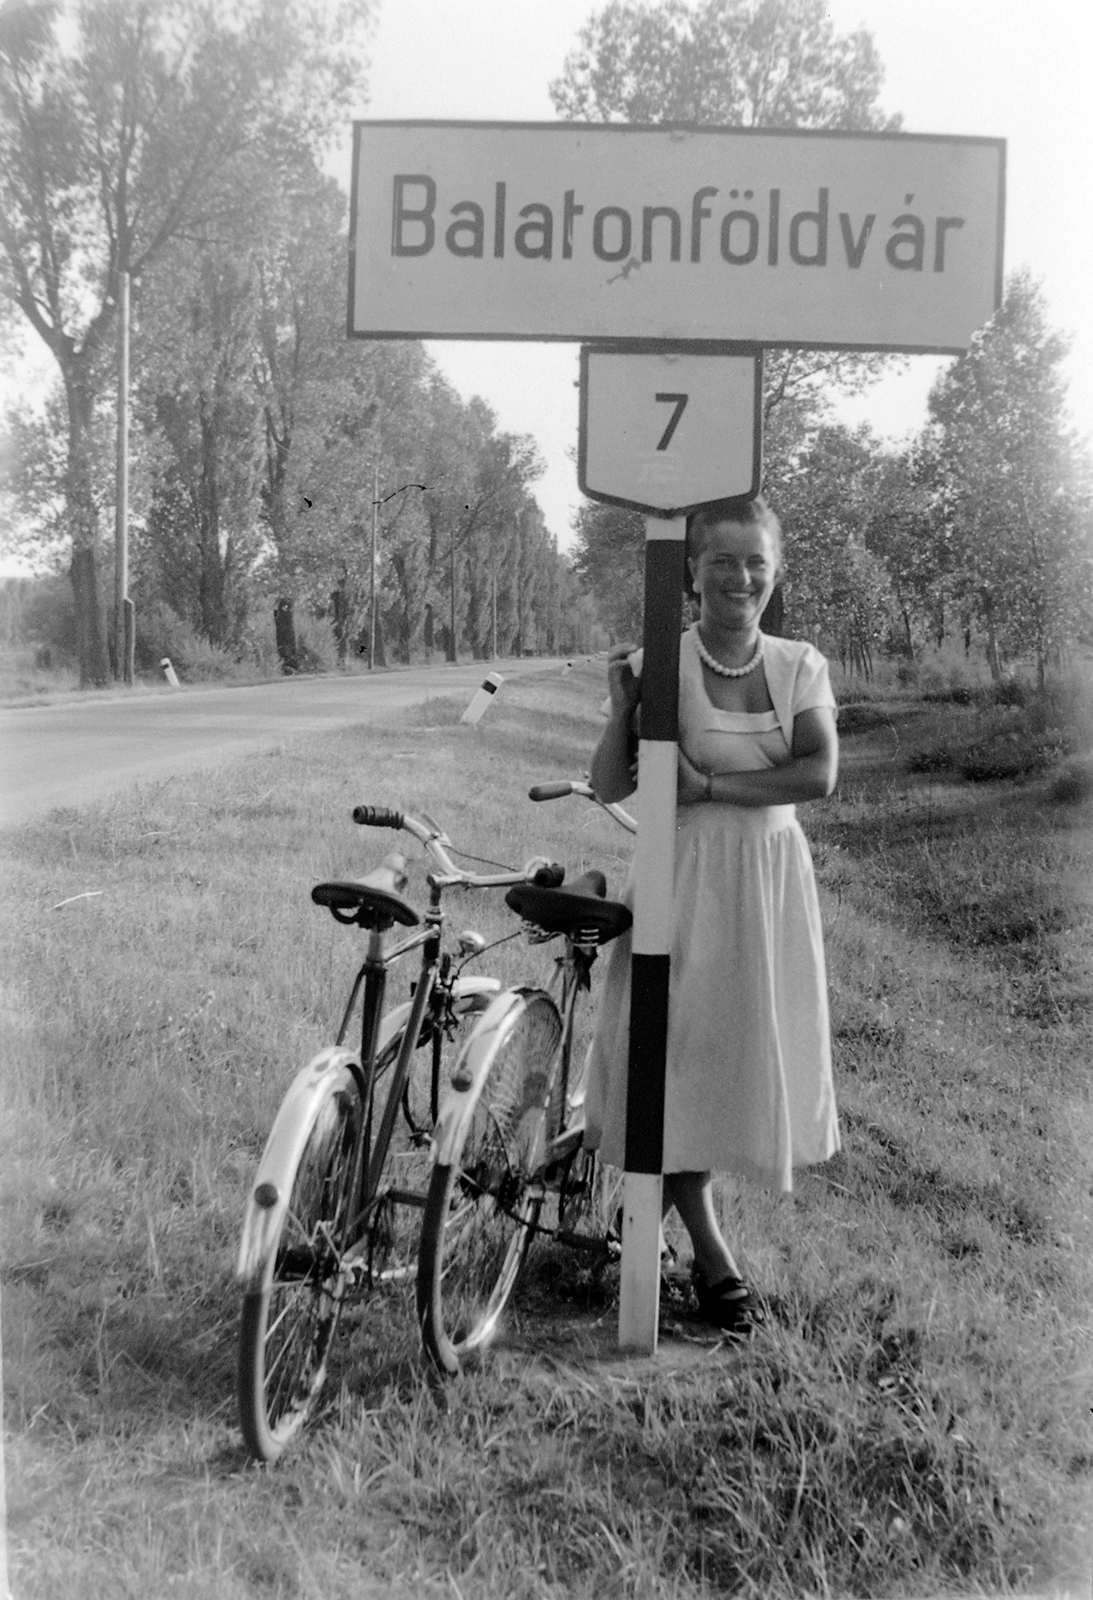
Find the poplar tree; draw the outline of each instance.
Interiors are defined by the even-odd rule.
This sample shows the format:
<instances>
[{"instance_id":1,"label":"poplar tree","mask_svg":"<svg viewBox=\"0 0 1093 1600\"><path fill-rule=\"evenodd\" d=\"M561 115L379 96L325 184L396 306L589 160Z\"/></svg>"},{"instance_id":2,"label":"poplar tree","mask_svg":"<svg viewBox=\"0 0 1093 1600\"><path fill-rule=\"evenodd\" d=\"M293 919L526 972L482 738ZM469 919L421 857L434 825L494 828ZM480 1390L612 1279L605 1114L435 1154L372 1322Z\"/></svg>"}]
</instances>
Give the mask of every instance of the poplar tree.
<instances>
[{"instance_id":1,"label":"poplar tree","mask_svg":"<svg viewBox=\"0 0 1093 1600\"><path fill-rule=\"evenodd\" d=\"M884 71L871 35L863 27L841 36L833 28L824 0L663 0L651 7L634 0L611 0L581 28L578 47L566 59L562 75L549 89L557 113L566 120L892 132L902 125L899 115L885 115L878 103ZM889 356L785 349L765 353L765 422L789 402L819 405L833 387L845 394L859 393L894 361Z\"/></svg>"},{"instance_id":2,"label":"poplar tree","mask_svg":"<svg viewBox=\"0 0 1093 1600\"><path fill-rule=\"evenodd\" d=\"M1034 658L1042 688L1047 664L1087 627L1093 591L1093 475L1088 454L1068 422L1063 362L1070 342L1048 325L1041 289L1025 268L1009 277L1001 308L936 384L929 398L937 472L937 514L949 545L958 595L973 606L986 639L989 666L996 681L1003 675L1003 655Z\"/></svg>"},{"instance_id":3,"label":"poplar tree","mask_svg":"<svg viewBox=\"0 0 1093 1600\"><path fill-rule=\"evenodd\" d=\"M66 434L65 494L81 683L103 684L109 675L101 576L102 534L93 484L93 430L96 402L112 380L113 339L121 273L130 274L138 301L140 277L181 240L216 239L234 165L260 156L272 164L292 150L320 150L360 89L362 31L369 22L372 0L338 0L310 7L305 0L236 0L224 6L192 0L93 0L67 7L54 0L8 0L0 9L0 289L47 345L57 362L64 390Z\"/></svg>"}]
</instances>

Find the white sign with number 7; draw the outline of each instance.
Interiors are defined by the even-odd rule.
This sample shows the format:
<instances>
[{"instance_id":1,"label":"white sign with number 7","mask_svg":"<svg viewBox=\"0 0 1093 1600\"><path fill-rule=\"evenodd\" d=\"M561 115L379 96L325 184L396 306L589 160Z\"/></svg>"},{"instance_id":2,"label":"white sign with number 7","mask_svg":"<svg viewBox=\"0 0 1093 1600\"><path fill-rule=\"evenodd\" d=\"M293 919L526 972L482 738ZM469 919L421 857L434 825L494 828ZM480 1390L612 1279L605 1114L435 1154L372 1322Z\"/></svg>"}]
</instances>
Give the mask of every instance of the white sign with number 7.
<instances>
[{"instance_id":1,"label":"white sign with number 7","mask_svg":"<svg viewBox=\"0 0 1093 1600\"><path fill-rule=\"evenodd\" d=\"M606 350L584 347L581 359L581 406L578 474L580 489L589 498L660 516L678 516L713 500L759 493L761 461L761 352L709 347L703 350Z\"/></svg>"}]
</instances>

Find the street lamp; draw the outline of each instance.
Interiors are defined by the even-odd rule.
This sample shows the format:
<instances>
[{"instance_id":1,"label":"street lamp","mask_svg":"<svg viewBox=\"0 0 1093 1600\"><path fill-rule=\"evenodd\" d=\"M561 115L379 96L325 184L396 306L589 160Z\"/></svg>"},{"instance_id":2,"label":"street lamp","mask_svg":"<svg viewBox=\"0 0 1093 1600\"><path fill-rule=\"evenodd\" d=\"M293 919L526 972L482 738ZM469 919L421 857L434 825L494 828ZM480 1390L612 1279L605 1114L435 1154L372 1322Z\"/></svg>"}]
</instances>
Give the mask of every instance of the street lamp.
<instances>
[{"instance_id":1,"label":"street lamp","mask_svg":"<svg viewBox=\"0 0 1093 1600\"><path fill-rule=\"evenodd\" d=\"M426 486L419 483L407 483L381 499L378 495L378 465L374 465L370 561L370 611L368 657L368 665L369 671L373 670L374 663L376 611L376 568L378 511L380 506L396 496L410 489L426 490Z\"/></svg>"}]
</instances>

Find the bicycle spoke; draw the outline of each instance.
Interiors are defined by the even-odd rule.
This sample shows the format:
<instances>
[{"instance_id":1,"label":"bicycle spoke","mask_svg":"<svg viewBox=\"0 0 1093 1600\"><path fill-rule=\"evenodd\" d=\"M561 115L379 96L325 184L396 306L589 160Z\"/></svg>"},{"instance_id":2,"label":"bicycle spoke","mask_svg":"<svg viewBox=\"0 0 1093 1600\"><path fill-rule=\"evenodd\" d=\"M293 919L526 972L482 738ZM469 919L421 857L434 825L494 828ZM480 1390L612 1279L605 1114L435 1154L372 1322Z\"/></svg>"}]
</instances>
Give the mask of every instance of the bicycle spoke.
<instances>
[{"instance_id":1,"label":"bicycle spoke","mask_svg":"<svg viewBox=\"0 0 1093 1600\"><path fill-rule=\"evenodd\" d=\"M455 1165L435 1169L423 1228L417 1302L426 1348L446 1371L457 1371L462 1361L490 1341L508 1299L538 1219L543 1194L538 1175L551 1108L554 1103L561 1025L555 1005L544 993L532 991L512 1009L481 1071L477 1102Z\"/></svg>"},{"instance_id":2,"label":"bicycle spoke","mask_svg":"<svg viewBox=\"0 0 1093 1600\"><path fill-rule=\"evenodd\" d=\"M241 1419L249 1448L262 1459L274 1459L307 1415L324 1377L327 1356L342 1301L349 1172L359 1126L359 1100L348 1076L333 1080L314 1114L314 1124L293 1171L285 1180L290 1192L281 1228L272 1281L264 1292L246 1297L241 1335L239 1384Z\"/></svg>"}]
</instances>

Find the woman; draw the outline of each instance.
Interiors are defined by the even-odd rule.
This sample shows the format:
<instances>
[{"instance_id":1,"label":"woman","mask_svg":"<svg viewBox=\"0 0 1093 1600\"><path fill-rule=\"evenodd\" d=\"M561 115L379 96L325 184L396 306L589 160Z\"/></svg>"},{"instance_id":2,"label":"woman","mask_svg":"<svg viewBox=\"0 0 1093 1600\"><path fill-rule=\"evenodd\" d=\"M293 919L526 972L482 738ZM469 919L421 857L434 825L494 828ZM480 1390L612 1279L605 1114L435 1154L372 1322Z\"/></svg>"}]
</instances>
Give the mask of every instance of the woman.
<instances>
[{"instance_id":1,"label":"woman","mask_svg":"<svg viewBox=\"0 0 1093 1600\"><path fill-rule=\"evenodd\" d=\"M810 854L794 810L797 803L830 795L838 775L835 706L824 658L810 644L761 635L760 622L781 566L780 525L762 499L705 507L688 525L688 569L700 606L699 622L682 635L680 657L678 808L664 1138L665 1205L678 1211L693 1240L695 1289L704 1318L729 1331L746 1329L756 1309L714 1212L712 1171L740 1172L776 1190L789 1191L794 1167L823 1161L840 1148L831 1067L821 923ZM613 1165L624 1166L630 991L629 936L612 944L591 1053L586 1113L589 1140ZM634 737L640 699L640 654L623 645L609 653L610 714L592 761L591 783L601 801L622 801L636 789Z\"/></svg>"}]
</instances>

